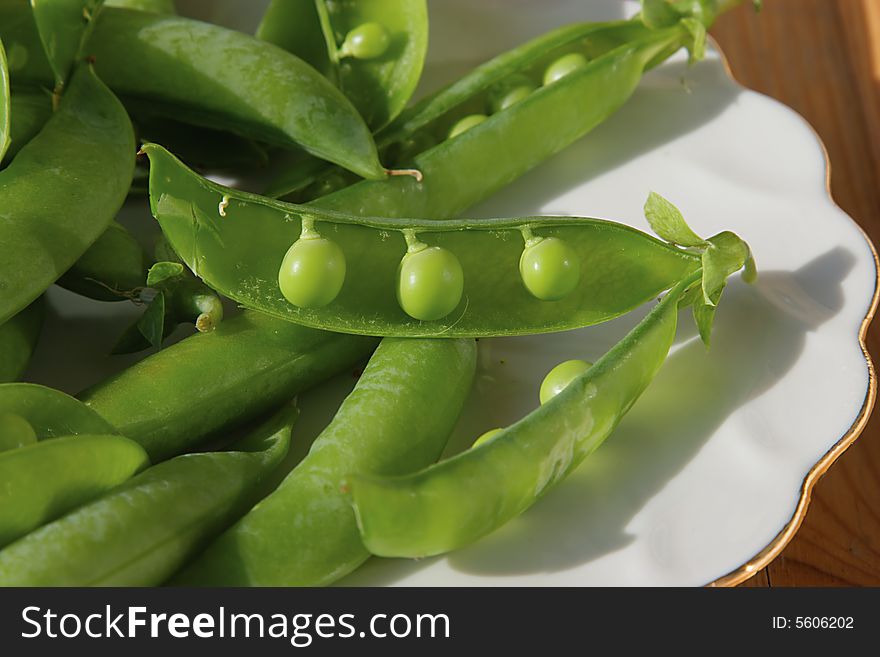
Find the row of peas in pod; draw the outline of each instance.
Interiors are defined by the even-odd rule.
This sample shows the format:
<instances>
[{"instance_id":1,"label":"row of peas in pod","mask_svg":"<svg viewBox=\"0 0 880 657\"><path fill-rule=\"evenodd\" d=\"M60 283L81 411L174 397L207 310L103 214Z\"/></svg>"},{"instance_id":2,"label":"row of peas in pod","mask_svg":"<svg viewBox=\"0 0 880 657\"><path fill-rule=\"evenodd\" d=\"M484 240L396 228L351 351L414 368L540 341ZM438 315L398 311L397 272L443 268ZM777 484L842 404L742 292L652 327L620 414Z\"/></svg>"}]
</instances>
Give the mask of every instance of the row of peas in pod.
<instances>
[{"instance_id":1,"label":"row of peas in pod","mask_svg":"<svg viewBox=\"0 0 880 657\"><path fill-rule=\"evenodd\" d=\"M407 249L399 264L397 298L402 309L413 319L428 321L439 320L449 315L460 305L464 289L464 273L460 262L452 252L440 246L430 246L419 240L415 229L404 229L401 233ZM288 250L282 262L278 278L280 290L286 299L295 306L308 309L324 307L336 299L345 281L346 263L345 255L338 245L318 232L311 218L305 217L300 237ZM526 226L521 229L525 245L519 261L519 271L526 289L536 298L543 301L558 301L574 291L580 279L580 264L577 254L561 238L536 236L530 227Z\"/></svg>"}]
</instances>

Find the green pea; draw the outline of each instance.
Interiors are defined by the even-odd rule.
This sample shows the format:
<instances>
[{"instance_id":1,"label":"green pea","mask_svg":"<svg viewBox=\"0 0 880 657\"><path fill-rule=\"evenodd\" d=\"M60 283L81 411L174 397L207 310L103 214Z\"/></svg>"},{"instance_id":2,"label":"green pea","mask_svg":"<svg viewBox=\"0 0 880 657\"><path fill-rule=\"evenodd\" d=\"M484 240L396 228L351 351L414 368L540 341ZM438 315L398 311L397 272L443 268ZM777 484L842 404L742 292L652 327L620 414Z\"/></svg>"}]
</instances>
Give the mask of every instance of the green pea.
<instances>
[{"instance_id":1,"label":"green pea","mask_svg":"<svg viewBox=\"0 0 880 657\"><path fill-rule=\"evenodd\" d=\"M385 54L390 45L390 37L387 31L381 24L374 22L367 22L352 30L347 34L339 53L341 57L353 57L357 59L375 59Z\"/></svg>"},{"instance_id":2,"label":"green pea","mask_svg":"<svg viewBox=\"0 0 880 657\"><path fill-rule=\"evenodd\" d=\"M582 68L586 67L588 62L585 56L579 53L570 53L561 57L548 66L545 72L543 80L545 86L555 82Z\"/></svg>"},{"instance_id":3,"label":"green pea","mask_svg":"<svg viewBox=\"0 0 880 657\"><path fill-rule=\"evenodd\" d=\"M278 281L282 294L292 304L302 308L315 308L329 305L338 295L344 282L346 271L345 256L339 246L330 240L322 237L306 237L296 241L286 253L279 272Z\"/></svg>"},{"instance_id":4,"label":"green pea","mask_svg":"<svg viewBox=\"0 0 880 657\"><path fill-rule=\"evenodd\" d=\"M526 76L516 75L495 87L490 94L490 106L493 114L505 110L528 97L536 89L536 85Z\"/></svg>"},{"instance_id":5,"label":"green pea","mask_svg":"<svg viewBox=\"0 0 880 657\"><path fill-rule=\"evenodd\" d=\"M449 133L449 138L451 139L456 137L485 121L488 117L482 114L474 114L465 117L458 121L451 129Z\"/></svg>"},{"instance_id":6,"label":"green pea","mask_svg":"<svg viewBox=\"0 0 880 657\"><path fill-rule=\"evenodd\" d=\"M473 443L472 448L475 448L487 442L492 439L504 430L500 428L495 428L484 433L477 438Z\"/></svg>"},{"instance_id":7,"label":"green pea","mask_svg":"<svg viewBox=\"0 0 880 657\"><path fill-rule=\"evenodd\" d=\"M529 240L520 260L520 272L524 283L529 292L538 299L546 301L557 301L569 295L577 286L580 279L580 264L576 253L562 239L549 238Z\"/></svg>"},{"instance_id":8,"label":"green pea","mask_svg":"<svg viewBox=\"0 0 880 657\"><path fill-rule=\"evenodd\" d=\"M541 405L545 404L561 392L575 379L584 373L592 367L591 363L581 360L570 360L562 363L553 368L547 375L543 381L540 390L539 396Z\"/></svg>"},{"instance_id":9,"label":"green pea","mask_svg":"<svg viewBox=\"0 0 880 657\"><path fill-rule=\"evenodd\" d=\"M37 435L31 424L23 417L17 414L11 413L0 413L0 452L14 449L38 442Z\"/></svg>"},{"instance_id":10,"label":"green pea","mask_svg":"<svg viewBox=\"0 0 880 657\"><path fill-rule=\"evenodd\" d=\"M422 321L433 321L445 317L459 305L463 293L464 277L462 267L456 256L446 249L436 246L408 252L401 261L399 269L398 300L401 307L409 316Z\"/></svg>"}]
</instances>

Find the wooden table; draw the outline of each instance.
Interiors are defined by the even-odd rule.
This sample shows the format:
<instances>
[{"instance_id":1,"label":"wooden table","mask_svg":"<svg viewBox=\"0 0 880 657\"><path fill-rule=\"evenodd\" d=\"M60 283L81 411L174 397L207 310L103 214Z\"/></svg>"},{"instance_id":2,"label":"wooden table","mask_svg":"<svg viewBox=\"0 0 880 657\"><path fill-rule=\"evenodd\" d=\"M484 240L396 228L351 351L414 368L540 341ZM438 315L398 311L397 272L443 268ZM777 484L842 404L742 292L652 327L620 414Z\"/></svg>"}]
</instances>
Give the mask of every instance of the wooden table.
<instances>
[{"instance_id":1,"label":"wooden table","mask_svg":"<svg viewBox=\"0 0 880 657\"><path fill-rule=\"evenodd\" d=\"M797 110L812 124L827 145L832 166L832 191L836 201L866 230L876 245L880 245L880 0L766 0L760 16L744 6L721 18L713 33L727 55L735 76L742 84L776 98ZM880 586L880 414L878 410L857 442L838 460L816 486L805 521L794 539L776 560L745 584L751 586ZM869 332L868 345L876 363L880 364L880 318Z\"/></svg>"}]
</instances>

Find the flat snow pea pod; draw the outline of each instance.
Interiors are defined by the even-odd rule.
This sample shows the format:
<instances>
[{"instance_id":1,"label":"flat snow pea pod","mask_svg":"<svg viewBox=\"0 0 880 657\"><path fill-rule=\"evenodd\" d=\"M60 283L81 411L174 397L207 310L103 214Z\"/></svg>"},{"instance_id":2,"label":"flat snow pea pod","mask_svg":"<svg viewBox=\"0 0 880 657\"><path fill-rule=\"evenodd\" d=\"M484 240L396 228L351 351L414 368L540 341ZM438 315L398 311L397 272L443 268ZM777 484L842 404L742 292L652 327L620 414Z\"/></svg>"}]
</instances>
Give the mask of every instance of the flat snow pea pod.
<instances>
[{"instance_id":1,"label":"flat snow pea pod","mask_svg":"<svg viewBox=\"0 0 880 657\"><path fill-rule=\"evenodd\" d=\"M89 23L90 16L103 0L30 0L36 27L49 63L54 75L56 92L60 92L71 72Z\"/></svg>"},{"instance_id":2,"label":"flat snow pea pod","mask_svg":"<svg viewBox=\"0 0 880 657\"><path fill-rule=\"evenodd\" d=\"M11 120L8 149L4 157L0 159L5 164L9 161L29 142L37 135L52 115L51 95L43 90L28 90L18 89L11 95L10 116Z\"/></svg>"},{"instance_id":3,"label":"flat snow pea pod","mask_svg":"<svg viewBox=\"0 0 880 657\"><path fill-rule=\"evenodd\" d=\"M342 477L352 470L386 474L401 473L434 462L441 454L470 389L476 365L476 346L473 340L417 340L385 339L376 351L351 395L345 400L331 424L317 438L308 455L276 490L207 548L173 583L191 585L315 586L328 584L357 568L369 556L359 538L352 509L341 488Z\"/></svg>"},{"instance_id":4,"label":"flat snow pea pod","mask_svg":"<svg viewBox=\"0 0 880 657\"><path fill-rule=\"evenodd\" d=\"M88 434L97 435L116 434L117 430L108 422L81 402L59 391L39 385L20 383L8 383L0 385L0 413L14 414L24 419L32 426L39 441L57 438L63 436L72 436Z\"/></svg>"},{"instance_id":5,"label":"flat snow pea pod","mask_svg":"<svg viewBox=\"0 0 880 657\"><path fill-rule=\"evenodd\" d=\"M56 283L69 290L90 298L101 301L119 301L134 298L136 289L145 286L147 267L147 256L142 247L128 230L114 221L98 239Z\"/></svg>"},{"instance_id":6,"label":"flat snow pea pod","mask_svg":"<svg viewBox=\"0 0 880 657\"><path fill-rule=\"evenodd\" d=\"M80 435L62 437L40 442L0 453L0 481L4 482L0 490L0 547L7 544L76 507L95 498L125 481L148 464L147 455L139 445L118 435Z\"/></svg>"},{"instance_id":7,"label":"flat snow pea pod","mask_svg":"<svg viewBox=\"0 0 880 657\"><path fill-rule=\"evenodd\" d=\"M0 259L0 324L34 300L72 265L106 229L125 200L134 167L135 151L132 127L124 108L87 65L77 70L68 86L60 106L38 136L33 139L0 174L0 240L8 257Z\"/></svg>"},{"instance_id":8,"label":"flat snow pea pod","mask_svg":"<svg viewBox=\"0 0 880 657\"><path fill-rule=\"evenodd\" d=\"M421 75L428 44L428 13L426 0L365 0L340 2L323 0L272 0L257 32L257 37L276 44L309 62L337 84L374 130L385 126L402 111L415 90Z\"/></svg>"},{"instance_id":9,"label":"flat snow pea pod","mask_svg":"<svg viewBox=\"0 0 880 657\"><path fill-rule=\"evenodd\" d=\"M364 543L371 553L382 556L423 557L447 552L464 546L493 531L528 508L563 479L610 435L614 428L651 381L665 359L676 333L679 301L689 286L700 279L697 272L676 286L637 327L584 374L573 381L561 393L529 415L474 448L414 474L393 477L358 474L348 479L357 521Z\"/></svg>"},{"instance_id":10,"label":"flat snow pea pod","mask_svg":"<svg viewBox=\"0 0 880 657\"><path fill-rule=\"evenodd\" d=\"M16 315L0 326L0 383L6 383L18 380L26 368L37 343L43 323L44 311L44 300L40 298Z\"/></svg>"},{"instance_id":11,"label":"flat snow pea pod","mask_svg":"<svg viewBox=\"0 0 880 657\"><path fill-rule=\"evenodd\" d=\"M95 501L31 533L0 551L0 586L156 586L166 580L213 537L246 512L257 500L260 485L286 454L297 409L292 407L228 451L185 455L147 469Z\"/></svg>"},{"instance_id":12,"label":"flat snow pea pod","mask_svg":"<svg viewBox=\"0 0 880 657\"><path fill-rule=\"evenodd\" d=\"M122 433L144 446L154 463L191 449L217 430L245 422L279 406L299 393L357 364L371 353L378 341L374 339L358 338L309 329L256 313L246 312L223 322L214 332L195 335L163 350L80 395L83 402Z\"/></svg>"},{"instance_id":13,"label":"flat snow pea pod","mask_svg":"<svg viewBox=\"0 0 880 657\"><path fill-rule=\"evenodd\" d=\"M232 190L198 176L159 146L145 145L151 164L151 205L168 240L187 265L211 287L242 305L297 323L346 333L419 337L462 337L528 334L564 330L602 322L622 314L651 299L700 266L700 254L687 252L633 229L606 221L571 217L482 220L451 220L367 219L290 204ZM279 271L288 246L301 236L304 242L313 233L337 245L345 259L345 280L337 297L322 307L298 307L284 297L278 287ZM560 300L540 300L526 289L518 267L521 257L536 241L549 238L563 241L581 261L578 285ZM416 281L414 267L423 269L424 276Z\"/></svg>"},{"instance_id":14,"label":"flat snow pea pod","mask_svg":"<svg viewBox=\"0 0 880 657\"><path fill-rule=\"evenodd\" d=\"M179 17L106 7L99 11L86 49L95 60L98 73L113 90L136 105L144 103L176 119L208 127L224 129L271 144L302 148L319 158L331 161L364 177L378 179L385 177L370 130L347 98L327 80L300 59L271 44L225 28Z\"/></svg>"}]
</instances>

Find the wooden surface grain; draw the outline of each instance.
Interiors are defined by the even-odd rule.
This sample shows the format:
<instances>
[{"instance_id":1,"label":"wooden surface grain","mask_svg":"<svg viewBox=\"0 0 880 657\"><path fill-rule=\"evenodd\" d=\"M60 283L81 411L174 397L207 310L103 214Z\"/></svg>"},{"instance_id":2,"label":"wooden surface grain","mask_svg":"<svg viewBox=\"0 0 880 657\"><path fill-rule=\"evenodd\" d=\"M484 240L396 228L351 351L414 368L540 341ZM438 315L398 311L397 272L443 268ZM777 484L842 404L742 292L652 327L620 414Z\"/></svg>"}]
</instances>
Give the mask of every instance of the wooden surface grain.
<instances>
[{"instance_id":1,"label":"wooden surface grain","mask_svg":"<svg viewBox=\"0 0 880 657\"><path fill-rule=\"evenodd\" d=\"M876 245L880 245L880 0L766 0L761 15L744 6L721 18L712 33L726 54L735 77L744 85L773 97L794 108L814 126L828 149L832 173L832 192L836 202L862 226ZM880 586L880 415L878 411L854 445L836 462L816 486L806 519L792 542L774 562L746 584L752 586ZM869 331L868 345L876 364L880 365L880 318Z\"/></svg>"}]
</instances>

